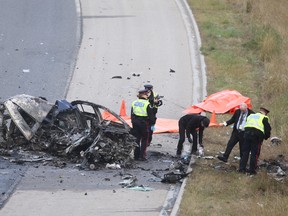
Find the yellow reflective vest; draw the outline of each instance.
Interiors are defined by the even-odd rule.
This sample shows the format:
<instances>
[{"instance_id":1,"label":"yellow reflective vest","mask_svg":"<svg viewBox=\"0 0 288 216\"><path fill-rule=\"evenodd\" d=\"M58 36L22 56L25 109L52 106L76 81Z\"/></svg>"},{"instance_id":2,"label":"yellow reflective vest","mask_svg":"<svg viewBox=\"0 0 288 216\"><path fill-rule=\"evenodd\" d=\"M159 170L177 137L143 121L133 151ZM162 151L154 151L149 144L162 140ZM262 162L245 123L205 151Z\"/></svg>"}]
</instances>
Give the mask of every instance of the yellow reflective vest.
<instances>
[{"instance_id":1,"label":"yellow reflective vest","mask_svg":"<svg viewBox=\"0 0 288 216\"><path fill-rule=\"evenodd\" d=\"M149 101L144 99L137 99L139 100L135 100L132 104L132 108L133 112L136 116L146 117L148 116L147 109L148 105L149 107Z\"/></svg>"},{"instance_id":2,"label":"yellow reflective vest","mask_svg":"<svg viewBox=\"0 0 288 216\"><path fill-rule=\"evenodd\" d=\"M255 114L250 114L247 118L246 124L245 124L244 128L250 127L255 128L263 132L264 135L264 130L263 119L266 118L268 119L268 123L269 122L269 118L261 113L257 113Z\"/></svg>"}]
</instances>

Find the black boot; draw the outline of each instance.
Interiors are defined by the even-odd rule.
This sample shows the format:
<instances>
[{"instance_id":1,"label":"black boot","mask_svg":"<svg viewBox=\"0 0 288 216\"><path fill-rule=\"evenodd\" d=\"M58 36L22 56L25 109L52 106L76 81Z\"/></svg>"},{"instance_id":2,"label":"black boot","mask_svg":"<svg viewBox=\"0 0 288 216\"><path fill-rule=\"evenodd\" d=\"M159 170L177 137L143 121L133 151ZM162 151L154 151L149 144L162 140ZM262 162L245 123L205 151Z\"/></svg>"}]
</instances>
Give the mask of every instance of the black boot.
<instances>
[{"instance_id":1,"label":"black boot","mask_svg":"<svg viewBox=\"0 0 288 216\"><path fill-rule=\"evenodd\" d=\"M218 156L217 158L222 161L226 163L228 160L226 157L222 156Z\"/></svg>"}]
</instances>

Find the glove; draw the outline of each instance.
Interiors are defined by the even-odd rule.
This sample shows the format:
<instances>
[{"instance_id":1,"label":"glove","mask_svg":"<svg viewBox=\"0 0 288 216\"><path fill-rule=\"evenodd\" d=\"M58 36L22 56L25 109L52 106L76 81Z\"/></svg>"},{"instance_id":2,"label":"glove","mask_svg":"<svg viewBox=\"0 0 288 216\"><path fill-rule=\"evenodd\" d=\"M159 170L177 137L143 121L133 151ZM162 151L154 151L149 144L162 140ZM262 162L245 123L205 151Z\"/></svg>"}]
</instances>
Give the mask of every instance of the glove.
<instances>
[{"instance_id":1,"label":"glove","mask_svg":"<svg viewBox=\"0 0 288 216\"><path fill-rule=\"evenodd\" d=\"M200 144L198 150L199 156L203 157L204 155L204 148L202 144Z\"/></svg>"},{"instance_id":2,"label":"glove","mask_svg":"<svg viewBox=\"0 0 288 216\"><path fill-rule=\"evenodd\" d=\"M224 123L219 123L220 126L225 126L226 128L227 124L226 122L222 122Z\"/></svg>"},{"instance_id":3,"label":"glove","mask_svg":"<svg viewBox=\"0 0 288 216\"><path fill-rule=\"evenodd\" d=\"M153 131L154 132L156 128L155 129L155 125L152 125L151 127L151 131Z\"/></svg>"},{"instance_id":4,"label":"glove","mask_svg":"<svg viewBox=\"0 0 288 216\"><path fill-rule=\"evenodd\" d=\"M188 138L189 143L192 143L193 142L191 138Z\"/></svg>"}]
</instances>

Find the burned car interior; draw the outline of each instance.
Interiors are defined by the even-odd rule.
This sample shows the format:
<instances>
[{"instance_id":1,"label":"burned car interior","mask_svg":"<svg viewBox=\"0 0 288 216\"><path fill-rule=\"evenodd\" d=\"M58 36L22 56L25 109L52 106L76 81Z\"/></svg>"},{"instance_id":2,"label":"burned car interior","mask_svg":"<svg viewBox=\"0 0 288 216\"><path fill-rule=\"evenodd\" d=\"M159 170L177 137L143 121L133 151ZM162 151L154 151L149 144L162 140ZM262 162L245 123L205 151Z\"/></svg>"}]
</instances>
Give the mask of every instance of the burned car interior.
<instances>
[{"instance_id":1,"label":"burned car interior","mask_svg":"<svg viewBox=\"0 0 288 216\"><path fill-rule=\"evenodd\" d=\"M60 156L79 163L84 168L92 164L95 165L103 163L118 163L124 166L128 166L131 162L134 148L136 145L135 138L131 133L131 128L121 117L111 110L101 105L79 100L70 102L66 100L58 100L53 104L49 102L43 97L37 97L23 94L17 95L6 100L0 104L0 144L2 148L11 149L16 147L27 150L42 151L55 156ZM114 117L117 121L108 120L102 117L104 112Z\"/></svg>"}]
</instances>

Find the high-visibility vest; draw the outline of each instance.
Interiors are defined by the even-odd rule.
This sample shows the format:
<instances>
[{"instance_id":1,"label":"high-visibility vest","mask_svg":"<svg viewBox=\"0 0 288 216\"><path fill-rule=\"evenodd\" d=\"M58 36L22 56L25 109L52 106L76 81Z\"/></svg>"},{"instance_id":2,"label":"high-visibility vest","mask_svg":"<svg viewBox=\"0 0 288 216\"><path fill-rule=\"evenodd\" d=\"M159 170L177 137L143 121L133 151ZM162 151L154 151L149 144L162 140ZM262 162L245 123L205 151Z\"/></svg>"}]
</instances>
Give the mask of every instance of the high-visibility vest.
<instances>
[{"instance_id":1,"label":"high-visibility vest","mask_svg":"<svg viewBox=\"0 0 288 216\"><path fill-rule=\"evenodd\" d=\"M269 122L269 118L266 116L260 113L255 113L257 114L252 114L247 117L247 120L245 125L244 128L250 127L255 128L263 132L264 134L264 130L263 119L266 118L268 119L268 123Z\"/></svg>"},{"instance_id":2,"label":"high-visibility vest","mask_svg":"<svg viewBox=\"0 0 288 216\"><path fill-rule=\"evenodd\" d=\"M149 107L149 101L144 99L137 99L139 100L135 100L132 104L133 113L137 116L147 117L148 116L147 109L148 105Z\"/></svg>"}]
</instances>

